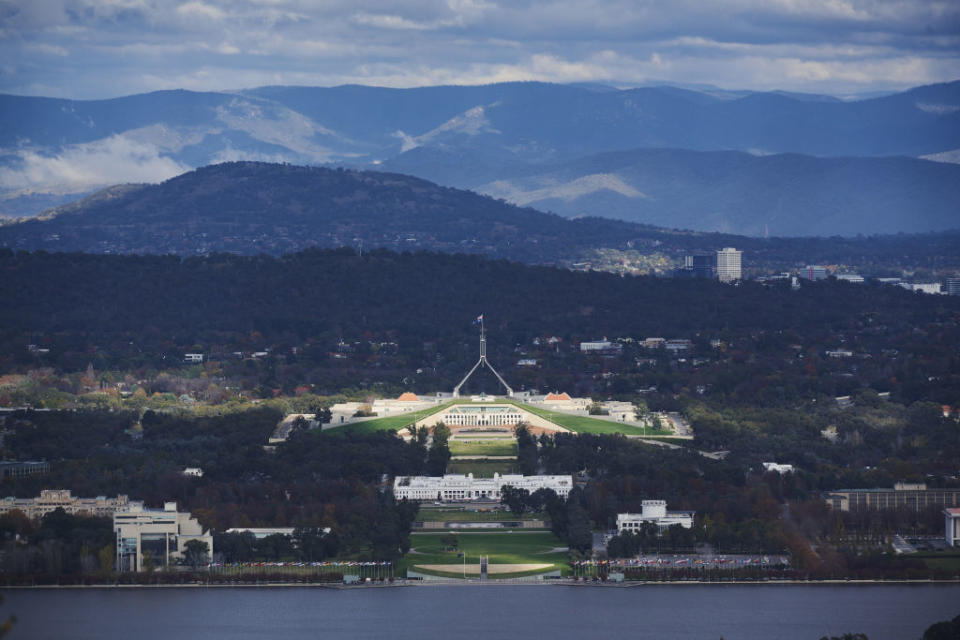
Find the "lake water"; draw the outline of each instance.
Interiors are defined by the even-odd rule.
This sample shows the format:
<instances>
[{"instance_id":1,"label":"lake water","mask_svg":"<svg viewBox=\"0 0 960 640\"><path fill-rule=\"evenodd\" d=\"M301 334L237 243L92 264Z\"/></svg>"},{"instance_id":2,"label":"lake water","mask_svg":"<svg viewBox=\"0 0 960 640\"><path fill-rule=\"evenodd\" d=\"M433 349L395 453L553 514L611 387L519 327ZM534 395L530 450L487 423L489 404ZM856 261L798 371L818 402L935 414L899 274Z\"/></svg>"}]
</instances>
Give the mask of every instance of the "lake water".
<instances>
[{"instance_id":1,"label":"lake water","mask_svg":"<svg viewBox=\"0 0 960 640\"><path fill-rule=\"evenodd\" d=\"M515 639L672 638L817 640L823 636L853 632L866 633L871 640L904 640L919 638L931 623L960 615L960 585L871 585L867 586L783 585L648 585L632 588L602 588L559 586L428 586L339 590L315 588L186 588L47 590L3 590L2 616L16 615L18 620L10 639L182 639L221 640L251 638L381 638L421 640L437 637Z\"/></svg>"}]
</instances>

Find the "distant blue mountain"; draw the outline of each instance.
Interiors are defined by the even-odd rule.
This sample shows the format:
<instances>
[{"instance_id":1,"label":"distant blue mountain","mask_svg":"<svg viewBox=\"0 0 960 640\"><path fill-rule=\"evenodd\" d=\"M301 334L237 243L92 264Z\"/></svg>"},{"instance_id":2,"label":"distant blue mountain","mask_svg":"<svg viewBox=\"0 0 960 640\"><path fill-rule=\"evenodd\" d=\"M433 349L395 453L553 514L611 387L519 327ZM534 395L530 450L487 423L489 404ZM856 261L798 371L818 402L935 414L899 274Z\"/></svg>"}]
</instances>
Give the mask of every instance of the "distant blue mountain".
<instances>
[{"instance_id":1,"label":"distant blue mountain","mask_svg":"<svg viewBox=\"0 0 960 640\"><path fill-rule=\"evenodd\" d=\"M576 173L607 153L656 148L836 157L927 156L950 160L960 148L960 80L866 100L844 101L828 96L775 92L765 93L655 86L619 90L608 86L526 83L398 89L358 86L325 88L275 86L228 93L165 91L106 100L82 101L0 95L0 216L35 214L39 194L79 193L115 183L160 181L196 167L226 161L245 160L390 169L424 177L447 185L497 191L490 183L548 174L567 182L592 175ZM683 180L694 189L689 198L676 197L673 183L654 182L660 174L648 167L633 190L660 195L658 210L637 206L626 189L591 198L565 196L537 203L568 215L607 215L651 221L664 214L663 202L670 199L694 229L730 228L754 234L777 216L733 215L751 190L765 195L764 205L794 218L796 209L812 207L818 233L846 233L860 225L858 185L902 185L890 202L932 202L940 196L940 177L951 170L924 163L819 163L815 158L745 163L759 183L751 186L745 174L723 173L737 163L725 156L685 157L691 173ZM802 172L794 177L803 189L790 189L790 177L765 174L764 166ZM709 165L727 183L717 186L695 174ZM931 212L928 224L939 225L944 215ZM699 204L702 196L715 204L709 212ZM83 167L81 173L62 170L70 164ZM822 198L809 198L812 189L825 192ZM529 192L531 183L512 186ZM826 183L810 183L821 175Z\"/></svg>"}]
</instances>

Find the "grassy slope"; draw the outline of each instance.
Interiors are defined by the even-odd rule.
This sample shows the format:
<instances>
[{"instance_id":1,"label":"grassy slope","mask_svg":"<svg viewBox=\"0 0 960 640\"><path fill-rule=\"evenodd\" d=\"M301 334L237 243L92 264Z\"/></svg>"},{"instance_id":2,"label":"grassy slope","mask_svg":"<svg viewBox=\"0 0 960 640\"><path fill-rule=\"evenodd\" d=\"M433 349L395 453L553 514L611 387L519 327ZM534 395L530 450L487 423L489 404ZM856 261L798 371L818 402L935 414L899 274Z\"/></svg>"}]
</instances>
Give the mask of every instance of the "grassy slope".
<instances>
[{"instance_id":1,"label":"grassy slope","mask_svg":"<svg viewBox=\"0 0 960 640\"><path fill-rule=\"evenodd\" d=\"M658 431L651 429L644 430L640 428L585 416L577 416L553 411L510 400L503 399L499 401L513 404L569 430L581 433L607 434L622 433L627 435L670 436L673 431ZM420 411L347 425L338 429L367 433L384 430L400 430L421 419L443 410L454 404L474 404L468 399L460 399ZM487 455L500 455L489 453Z\"/></svg>"},{"instance_id":2,"label":"grassy slope","mask_svg":"<svg viewBox=\"0 0 960 640\"><path fill-rule=\"evenodd\" d=\"M466 441L454 439L449 441L449 447L452 455L491 456L517 456L517 444L515 440L511 439L492 439L489 441Z\"/></svg>"},{"instance_id":3,"label":"grassy slope","mask_svg":"<svg viewBox=\"0 0 960 640\"><path fill-rule=\"evenodd\" d=\"M452 461L448 464L447 471L448 474L467 474L472 473L476 477L482 477L486 478L493 477L494 473L504 474L519 473L518 467L516 461L502 460L489 461L483 460L468 460L466 461Z\"/></svg>"},{"instance_id":4,"label":"grassy slope","mask_svg":"<svg viewBox=\"0 0 960 640\"><path fill-rule=\"evenodd\" d=\"M553 564L555 568L565 568L568 560L568 552L551 552L552 548L565 546L563 542L550 532L523 533L519 532L499 532L495 533L463 533L458 535L459 551L466 553L466 562L476 564L482 554L488 556L490 564L532 564L536 563ZM404 569L423 564L453 564L463 562L463 558L458 558L458 552L443 552L441 539L445 533L413 533L411 537L412 547L418 552L407 554L400 562L400 566ZM532 573L540 573L550 569L546 569Z\"/></svg>"},{"instance_id":5,"label":"grassy slope","mask_svg":"<svg viewBox=\"0 0 960 640\"><path fill-rule=\"evenodd\" d=\"M665 431L658 431L651 429L643 429L630 425L584 416L571 415L536 407L526 404L509 401L528 411L567 429L580 433L608 434L621 433L628 435L669 435L673 432Z\"/></svg>"},{"instance_id":6,"label":"grassy slope","mask_svg":"<svg viewBox=\"0 0 960 640\"><path fill-rule=\"evenodd\" d=\"M368 433L391 430L398 431L424 418L441 411L452 405L454 403L446 403L440 405L419 411L406 413L399 415L385 417L357 423L349 424L342 427L337 427L337 431L346 431L358 433Z\"/></svg>"}]
</instances>

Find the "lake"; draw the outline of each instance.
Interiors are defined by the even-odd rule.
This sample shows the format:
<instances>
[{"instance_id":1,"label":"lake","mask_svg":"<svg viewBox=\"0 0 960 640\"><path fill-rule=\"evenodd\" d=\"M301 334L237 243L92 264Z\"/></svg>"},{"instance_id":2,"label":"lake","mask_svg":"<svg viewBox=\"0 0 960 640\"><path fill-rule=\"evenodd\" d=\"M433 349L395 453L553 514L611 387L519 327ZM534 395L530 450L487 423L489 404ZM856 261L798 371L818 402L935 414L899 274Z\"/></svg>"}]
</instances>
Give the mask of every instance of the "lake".
<instances>
[{"instance_id":1,"label":"lake","mask_svg":"<svg viewBox=\"0 0 960 640\"><path fill-rule=\"evenodd\" d=\"M0 615L15 614L18 619L10 639L109 639L113 638L222 640L242 638L383 638L421 640L432 637L518 639L677 638L818 640L822 636L853 632L866 633L871 640L900 640L919 638L931 623L960 615L960 585L647 585L631 588L508 585L428 586L339 590L303 587L279 588L138 588L34 590L4 589Z\"/></svg>"}]
</instances>

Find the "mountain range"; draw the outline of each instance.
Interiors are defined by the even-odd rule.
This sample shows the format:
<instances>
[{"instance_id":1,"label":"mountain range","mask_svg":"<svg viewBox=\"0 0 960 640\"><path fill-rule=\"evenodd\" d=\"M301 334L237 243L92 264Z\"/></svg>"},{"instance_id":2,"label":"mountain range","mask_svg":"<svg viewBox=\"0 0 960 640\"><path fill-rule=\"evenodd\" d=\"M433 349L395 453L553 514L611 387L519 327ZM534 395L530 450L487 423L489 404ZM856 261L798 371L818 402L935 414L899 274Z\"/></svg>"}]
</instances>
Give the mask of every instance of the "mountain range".
<instances>
[{"instance_id":1,"label":"mountain range","mask_svg":"<svg viewBox=\"0 0 960 640\"><path fill-rule=\"evenodd\" d=\"M907 265L933 269L957 266L958 232L921 235L866 236L857 238L755 238L725 234L674 230L604 218L569 218L511 204L472 192L442 186L404 174L252 162L233 162L205 167L157 184L114 186L38 217L0 225L0 246L8 249L136 254L167 253L187 256L220 252L281 255L312 247L331 248L347 246L358 252L383 247L397 251L432 251L479 254L529 263L573 266L605 259L607 267L621 263L625 256L649 256L645 264L661 272L681 262L684 255L734 246L747 251L750 265L771 271L813 261L903 268Z\"/></svg>"},{"instance_id":2,"label":"mountain range","mask_svg":"<svg viewBox=\"0 0 960 640\"><path fill-rule=\"evenodd\" d=\"M880 233L957 227L947 210L957 181L950 165L918 160L922 155L949 161L960 148L960 81L869 99L846 102L829 96L684 89L666 86L620 90L602 86L529 83L392 89L372 87L265 87L228 93L166 91L106 100L81 101L0 95L0 216L30 215L100 187L125 182L156 182L211 163L246 160L388 169L424 177L446 185L470 188L519 204L532 204L568 216L607 216L648 223L757 235Z\"/></svg>"}]
</instances>

